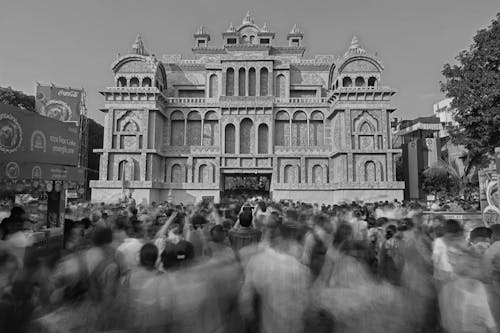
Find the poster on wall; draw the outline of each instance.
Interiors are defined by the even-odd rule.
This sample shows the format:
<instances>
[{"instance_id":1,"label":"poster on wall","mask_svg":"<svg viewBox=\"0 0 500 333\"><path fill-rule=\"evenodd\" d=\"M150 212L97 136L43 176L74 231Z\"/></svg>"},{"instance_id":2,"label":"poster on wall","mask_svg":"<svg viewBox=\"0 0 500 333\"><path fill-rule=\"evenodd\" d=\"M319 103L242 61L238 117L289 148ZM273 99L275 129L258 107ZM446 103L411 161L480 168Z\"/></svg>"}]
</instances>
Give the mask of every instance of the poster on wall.
<instances>
[{"instance_id":1,"label":"poster on wall","mask_svg":"<svg viewBox=\"0 0 500 333\"><path fill-rule=\"evenodd\" d=\"M45 117L40 116L36 113L5 104L0 104L0 161L7 163L10 162L17 164L21 162L30 162L47 163L74 166L78 165L79 133L78 128L74 124L64 123ZM14 164L10 169L14 174L18 172Z\"/></svg>"},{"instance_id":2,"label":"poster on wall","mask_svg":"<svg viewBox=\"0 0 500 333\"><path fill-rule=\"evenodd\" d=\"M82 100L83 90L77 89L58 87L51 85L37 83L36 90L36 96L35 105L37 114L65 122L75 122L78 126L80 119L80 111Z\"/></svg>"},{"instance_id":3,"label":"poster on wall","mask_svg":"<svg viewBox=\"0 0 500 333\"><path fill-rule=\"evenodd\" d=\"M479 170L479 186L481 209L483 216L483 220L486 226L489 226L493 224L500 224L500 196L497 171L492 169Z\"/></svg>"}]
</instances>

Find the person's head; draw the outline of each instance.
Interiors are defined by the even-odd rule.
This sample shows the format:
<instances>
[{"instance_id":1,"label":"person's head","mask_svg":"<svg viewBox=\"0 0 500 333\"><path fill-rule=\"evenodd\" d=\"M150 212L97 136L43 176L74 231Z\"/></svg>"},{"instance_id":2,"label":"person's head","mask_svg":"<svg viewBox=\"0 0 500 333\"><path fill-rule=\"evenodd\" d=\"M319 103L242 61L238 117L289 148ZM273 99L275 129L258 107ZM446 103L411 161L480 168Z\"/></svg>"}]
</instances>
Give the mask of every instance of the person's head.
<instances>
[{"instance_id":1,"label":"person's head","mask_svg":"<svg viewBox=\"0 0 500 333\"><path fill-rule=\"evenodd\" d=\"M318 214L314 215L313 220L314 225L313 227L313 231L315 235L320 236L324 235L324 233L331 234L333 231L333 227L328 216L324 214Z\"/></svg>"},{"instance_id":2,"label":"person's head","mask_svg":"<svg viewBox=\"0 0 500 333\"><path fill-rule=\"evenodd\" d=\"M253 217L251 211L247 211L245 210L240 213L239 218L240 226L245 227L250 227L252 224L252 219Z\"/></svg>"},{"instance_id":3,"label":"person's head","mask_svg":"<svg viewBox=\"0 0 500 333\"><path fill-rule=\"evenodd\" d=\"M140 265L148 269L154 269L155 267L156 262L158 258L158 250L156 246L154 244L150 243L146 243L141 247L139 258L140 256Z\"/></svg>"},{"instance_id":4,"label":"person's head","mask_svg":"<svg viewBox=\"0 0 500 333\"><path fill-rule=\"evenodd\" d=\"M267 207L266 203L262 200L260 200L259 202L258 200L258 205L260 209L262 212L266 212L267 208Z\"/></svg>"},{"instance_id":5,"label":"person's head","mask_svg":"<svg viewBox=\"0 0 500 333\"><path fill-rule=\"evenodd\" d=\"M413 220L409 218L404 218L399 224L397 228L399 232L400 231L408 231L412 229L413 229L414 225Z\"/></svg>"},{"instance_id":6,"label":"person's head","mask_svg":"<svg viewBox=\"0 0 500 333\"><path fill-rule=\"evenodd\" d=\"M397 231L397 227L395 225L391 224L392 225L387 226L386 231L386 236L385 234L386 239L390 239L395 235Z\"/></svg>"},{"instance_id":7,"label":"person's head","mask_svg":"<svg viewBox=\"0 0 500 333\"><path fill-rule=\"evenodd\" d=\"M26 213L24 209L22 207L18 206L14 206L11 210L11 218L22 219L26 219Z\"/></svg>"},{"instance_id":8,"label":"person's head","mask_svg":"<svg viewBox=\"0 0 500 333\"><path fill-rule=\"evenodd\" d=\"M349 243L352 241L353 237L353 231L352 226L346 223L341 223L337 228L337 229L334 235L333 244L335 247L339 248L344 244Z\"/></svg>"},{"instance_id":9,"label":"person's head","mask_svg":"<svg viewBox=\"0 0 500 333\"><path fill-rule=\"evenodd\" d=\"M193 246L191 243L184 241L175 244L167 242L164 250L161 254L161 261L163 266L166 270L183 266L191 262L194 257L194 251Z\"/></svg>"},{"instance_id":10,"label":"person's head","mask_svg":"<svg viewBox=\"0 0 500 333\"><path fill-rule=\"evenodd\" d=\"M457 220L451 219L449 219L445 221L444 226L444 231L445 235L452 236L458 236L462 235L464 230L462 225Z\"/></svg>"},{"instance_id":11,"label":"person's head","mask_svg":"<svg viewBox=\"0 0 500 333\"><path fill-rule=\"evenodd\" d=\"M103 220L107 220L108 218L109 217L107 212L103 212L101 215L101 216Z\"/></svg>"},{"instance_id":12,"label":"person's head","mask_svg":"<svg viewBox=\"0 0 500 333\"><path fill-rule=\"evenodd\" d=\"M138 212L137 208L133 207L129 207L128 210L129 217L136 217Z\"/></svg>"},{"instance_id":13,"label":"person's head","mask_svg":"<svg viewBox=\"0 0 500 333\"><path fill-rule=\"evenodd\" d=\"M475 227L470 233L470 241L472 244L481 243L489 243L491 238L492 232L490 228L484 227Z\"/></svg>"},{"instance_id":14,"label":"person's head","mask_svg":"<svg viewBox=\"0 0 500 333\"><path fill-rule=\"evenodd\" d=\"M211 228L210 233L212 241L217 243L221 243L224 241L225 237L225 232L222 226L220 225L215 225L215 226Z\"/></svg>"},{"instance_id":15,"label":"person's head","mask_svg":"<svg viewBox=\"0 0 500 333\"><path fill-rule=\"evenodd\" d=\"M492 243L498 241L500 241L500 224L494 224L490 226L491 232L491 241Z\"/></svg>"},{"instance_id":16,"label":"person's head","mask_svg":"<svg viewBox=\"0 0 500 333\"><path fill-rule=\"evenodd\" d=\"M204 225L208 223L207 219L202 215L198 214L195 214L191 219L191 223L195 229L201 228Z\"/></svg>"},{"instance_id":17,"label":"person's head","mask_svg":"<svg viewBox=\"0 0 500 333\"><path fill-rule=\"evenodd\" d=\"M107 245L111 243L113 239L113 234L111 229L106 227L97 227L94 231L93 238L92 240L94 245L99 247Z\"/></svg>"}]
</instances>

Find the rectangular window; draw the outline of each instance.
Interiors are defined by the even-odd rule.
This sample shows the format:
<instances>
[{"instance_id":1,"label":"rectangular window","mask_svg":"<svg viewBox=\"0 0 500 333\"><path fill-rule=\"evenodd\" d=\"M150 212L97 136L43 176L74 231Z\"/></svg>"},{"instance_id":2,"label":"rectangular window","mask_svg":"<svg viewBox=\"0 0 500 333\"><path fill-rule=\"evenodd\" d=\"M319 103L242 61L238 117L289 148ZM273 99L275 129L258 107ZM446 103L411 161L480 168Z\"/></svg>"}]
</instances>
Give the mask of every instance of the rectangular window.
<instances>
[{"instance_id":1,"label":"rectangular window","mask_svg":"<svg viewBox=\"0 0 500 333\"><path fill-rule=\"evenodd\" d=\"M204 47L205 45L205 41L203 40L198 40L198 47Z\"/></svg>"},{"instance_id":2,"label":"rectangular window","mask_svg":"<svg viewBox=\"0 0 500 333\"><path fill-rule=\"evenodd\" d=\"M227 44L236 44L237 40L234 38L228 38L227 40Z\"/></svg>"},{"instance_id":3,"label":"rectangular window","mask_svg":"<svg viewBox=\"0 0 500 333\"><path fill-rule=\"evenodd\" d=\"M263 38L261 39L260 40L260 44L269 44L270 42L271 41L267 38Z\"/></svg>"},{"instance_id":4,"label":"rectangular window","mask_svg":"<svg viewBox=\"0 0 500 333\"><path fill-rule=\"evenodd\" d=\"M299 39L294 38L293 40L292 38L292 46L296 46L296 47L300 46Z\"/></svg>"}]
</instances>

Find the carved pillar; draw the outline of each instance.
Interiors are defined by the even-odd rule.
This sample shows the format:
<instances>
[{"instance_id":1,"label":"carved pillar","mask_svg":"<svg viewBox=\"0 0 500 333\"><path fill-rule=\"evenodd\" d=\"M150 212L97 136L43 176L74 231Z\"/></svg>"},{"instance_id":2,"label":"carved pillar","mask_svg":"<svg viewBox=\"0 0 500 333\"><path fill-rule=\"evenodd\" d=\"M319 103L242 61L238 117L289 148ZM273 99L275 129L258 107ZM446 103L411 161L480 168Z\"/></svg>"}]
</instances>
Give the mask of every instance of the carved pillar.
<instances>
[{"instance_id":1,"label":"carved pillar","mask_svg":"<svg viewBox=\"0 0 500 333\"><path fill-rule=\"evenodd\" d=\"M240 95L239 88L239 69L235 68L233 68L234 72L234 91L233 96L238 96Z\"/></svg>"},{"instance_id":2,"label":"carved pillar","mask_svg":"<svg viewBox=\"0 0 500 333\"><path fill-rule=\"evenodd\" d=\"M185 116L184 119L184 139L183 144L184 146L187 145L187 116Z\"/></svg>"},{"instance_id":3,"label":"carved pillar","mask_svg":"<svg viewBox=\"0 0 500 333\"><path fill-rule=\"evenodd\" d=\"M395 170L393 170L393 164L394 166L393 159L393 154L389 152L386 155L386 177L384 180L384 181L391 182L395 180L394 177Z\"/></svg>"},{"instance_id":4,"label":"carved pillar","mask_svg":"<svg viewBox=\"0 0 500 333\"><path fill-rule=\"evenodd\" d=\"M306 161L304 156L303 155L300 159L300 182L298 183L307 183L307 179L306 176L307 172L306 167Z\"/></svg>"},{"instance_id":5,"label":"carved pillar","mask_svg":"<svg viewBox=\"0 0 500 333\"><path fill-rule=\"evenodd\" d=\"M291 118L290 116L289 123L289 146L293 146L292 141L293 137L292 139L292 132L293 134L292 128L292 124L293 124L292 120L293 114Z\"/></svg>"},{"instance_id":6,"label":"carved pillar","mask_svg":"<svg viewBox=\"0 0 500 333\"><path fill-rule=\"evenodd\" d=\"M273 109L271 109L271 120L269 121L268 132L268 154L274 154L274 127L275 123L273 115Z\"/></svg>"},{"instance_id":7,"label":"carved pillar","mask_svg":"<svg viewBox=\"0 0 500 333\"><path fill-rule=\"evenodd\" d=\"M104 127L105 131L103 141L103 148L106 149L110 149L112 148L112 144L113 130L117 130L113 124L113 118L114 110L109 108L105 114L104 124L106 125Z\"/></svg>"},{"instance_id":8,"label":"carved pillar","mask_svg":"<svg viewBox=\"0 0 500 333\"><path fill-rule=\"evenodd\" d=\"M249 96L249 69L245 67L245 92L244 96Z\"/></svg>"},{"instance_id":9,"label":"carved pillar","mask_svg":"<svg viewBox=\"0 0 500 333\"><path fill-rule=\"evenodd\" d=\"M108 170L109 166L109 154L106 152L104 152L100 157L100 175L99 179L102 180L113 180Z\"/></svg>"},{"instance_id":10,"label":"carved pillar","mask_svg":"<svg viewBox=\"0 0 500 333\"><path fill-rule=\"evenodd\" d=\"M307 132L307 146L310 146L310 121L309 116L306 120Z\"/></svg>"},{"instance_id":11,"label":"carved pillar","mask_svg":"<svg viewBox=\"0 0 500 333\"><path fill-rule=\"evenodd\" d=\"M236 120L235 131L235 152L236 154L240 154L240 120L238 120L237 122Z\"/></svg>"},{"instance_id":12,"label":"carved pillar","mask_svg":"<svg viewBox=\"0 0 500 333\"><path fill-rule=\"evenodd\" d=\"M260 71L261 67L255 69L255 96L260 96Z\"/></svg>"},{"instance_id":13,"label":"carved pillar","mask_svg":"<svg viewBox=\"0 0 500 333\"><path fill-rule=\"evenodd\" d=\"M388 129L387 124L388 119L387 118L387 110L382 108L381 113L381 128L376 130L383 132L382 133L382 145L381 149L389 149L390 147L390 132L389 134L390 129Z\"/></svg>"},{"instance_id":14,"label":"carved pillar","mask_svg":"<svg viewBox=\"0 0 500 333\"><path fill-rule=\"evenodd\" d=\"M202 116L201 123L201 134L200 132L201 138L200 145L203 146L204 144L203 145L204 132L205 128L204 130L204 116Z\"/></svg>"},{"instance_id":15,"label":"carved pillar","mask_svg":"<svg viewBox=\"0 0 500 333\"><path fill-rule=\"evenodd\" d=\"M187 181L188 183L192 183L193 181L193 157L191 156L189 156L187 160L186 169L187 167Z\"/></svg>"},{"instance_id":16,"label":"carved pillar","mask_svg":"<svg viewBox=\"0 0 500 333\"><path fill-rule=\"evenodd\" d=\"M273 96L275 95L274 84L274 73L272 69L273 68L268 68L268 94L269 96Z\"/></svg>"},{"instance_id":17,"label":"carved pillar","mask_svg":"<svg viewBox=\"0 0 500 333\"><path fill-rule=\"evenodd\" d=\"M272 165L274 178L271 183L280 183L280 178L281 176L279 172L278 158L277 157L273 157L272 160Z\"/></svg>"},{"instance_id":18,"label":"carved pillar","mask_svg":"<svg viewBox=\"0 0 500 333\"><path fill-rule=\"evenodd\" d=\"M347 157L347 177L346 177L348 182L354 182L355 180L355 174L354 176L355 168L354 161L352 152L348 152Z\"/></svg>"}]
</instances>

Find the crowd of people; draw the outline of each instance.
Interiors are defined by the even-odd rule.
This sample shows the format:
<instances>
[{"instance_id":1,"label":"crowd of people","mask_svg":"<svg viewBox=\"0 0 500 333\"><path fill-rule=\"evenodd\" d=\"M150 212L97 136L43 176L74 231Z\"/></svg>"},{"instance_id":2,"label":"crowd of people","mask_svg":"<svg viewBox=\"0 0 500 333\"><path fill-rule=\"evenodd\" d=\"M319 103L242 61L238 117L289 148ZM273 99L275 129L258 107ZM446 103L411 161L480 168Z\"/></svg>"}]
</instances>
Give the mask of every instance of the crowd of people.
<instances>
[{"instance_id":1,"label":"crowd of people","mask_svg":"<svg viewBox=\"0 0 500 333\"><path fill-rule=\"evenodd\" d=\"M22 207L14 207L10 216L0 223L0 332L204 332L208 333L259 332L266 333L321 332L497 332L500 321L500 225L468 227L456 220L445 220L438 214L424 220L422 207L416 203L400 202L357 203L323 206L288 201L274 202L267 199L234 198L218 205L205 201L196 205L176 205L169 203L138 205L132 200L116 205L99 204L69 208L66 213L63 249L56 255L27 255L23 238L26 215Z\"/></svg>"}]
</instances>

